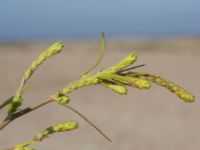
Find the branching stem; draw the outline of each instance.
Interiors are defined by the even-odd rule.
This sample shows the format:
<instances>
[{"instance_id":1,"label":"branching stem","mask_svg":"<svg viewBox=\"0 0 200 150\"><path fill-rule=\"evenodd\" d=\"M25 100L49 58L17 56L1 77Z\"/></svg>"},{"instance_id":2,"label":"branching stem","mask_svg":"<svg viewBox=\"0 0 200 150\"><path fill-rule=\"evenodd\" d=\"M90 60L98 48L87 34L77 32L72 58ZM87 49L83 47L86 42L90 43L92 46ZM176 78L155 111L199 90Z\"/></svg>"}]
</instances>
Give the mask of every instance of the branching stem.
<instances>
[{"instance_id":1,"label":"branching stem","mask_svg":"<svg viewBox=\"0 0 200 150\"><path fill-rule=\"evenodd\" d=\"M6 106L10 103L12 102L13 96L10 97L2 102L0 105L0 109L4 108Z\"/></svg>"},{"instance_id":2,"label":"branching stem","mask_svg":"<svg viewBox=\"0 0 200 150\"><path fill-rule=\"evenodd\" d=\"M37 109L52 102L54 102L54 100L52 99L48 99L44 101L39 104L36 105L32 107L28 107L21 110L15 113L10 116L7 116L0 124L0 130L2 130L4 128L10 123L16 119L23 116L24 115Z\"/></svg>"}]
</instances>

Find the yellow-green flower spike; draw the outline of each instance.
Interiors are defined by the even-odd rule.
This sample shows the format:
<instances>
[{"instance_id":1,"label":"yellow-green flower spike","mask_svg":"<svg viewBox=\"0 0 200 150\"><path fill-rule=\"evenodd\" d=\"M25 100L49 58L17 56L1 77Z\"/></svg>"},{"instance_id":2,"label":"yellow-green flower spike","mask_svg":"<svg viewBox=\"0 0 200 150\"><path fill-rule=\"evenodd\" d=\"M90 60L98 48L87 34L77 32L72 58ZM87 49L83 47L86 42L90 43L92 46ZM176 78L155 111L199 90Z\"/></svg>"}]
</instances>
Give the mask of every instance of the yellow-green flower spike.
<instances>
[{"instance_id":1,"label":"yellow-green flower spike","mask_svg":"<svg viewBox=\"0 0 200 150\"><path fill-rule=\"evenodd\" d=\"M127 94L128 91L126 87L121 85L115 84L113 84L109 83L111 84L107 83L103 83L103 82L100 84L112 90L113 91L118 93L122 95Z\"/></svg>"},{"instance_id":2,"label":"yellow-green flower spike","mask_svg":"<svg viewBox=\"0 0 200 150\"><path fill-rule=\"evenodd\" d=\"M137 55L134 53L132 53L130 54L120 61L120 62L113 66L109 68L102 71L102 72L115 73L122 70L131 65L137 60Z\"/></svg>"},{"instance_id":3,"label":"yellow-green flower spike","mask_svg":"<svg viewBox=\"0 0 200 150\"><path fill-rule=\"evenodd\" d=\"M88 76L84 78L81 78L83 79L76 81L78 82L75 82L66 87L64 87L61 91L62 93L67 95L68 94L74 91L75 90L80 88L83 87L96 84L100 82L98 78L95 76Z\"/></svg>"},{"instance_id":4,"label":"yellow-green flower spike","mask_svg":"<svg viewBox=\"0 0 200 150\"><path fill-rule=\"evenodd\" d=\"M151 86L151 82L147 80L138 78L125 76L125 78L127 78L131 80L132 81L130 85L131 87L135 87L141 89L149 89Z\"/></svg>"},{"instance_id":5,"label":"yellow-green flower spike","mask_svg":"<svg viewBox=\"0 0 200 150\"><path fill-rule=\"evenodd\" d=\"M31 65L25 73L24 77L23 77L19 87L16 92L15 97L16 98L21 97L23 96L22 95L24 91L24 87L26 83L28 80L32 75L45 60L54 55L58 53L62 50L64 46L63 42L57 42L55 43L50 47L46 50L40 53L40 54L37 58L37 59L33 61ZM10 114L14 113L17 109L18 108L21 106L22 102L22 98L21 99L20 103L19 101L16 102L14 98L13 101L8 107L8 113Z\"/></svg>"},{"instance_id":6,"label":"yellow-green flower spike","mask_svg":"<svg viewBox=\"0 0 200 150\"><path fill-rule=\"evenodd\" d=\"M169 81L158 76L146 73L132 73L134 74L129 74L129 76L134 76L144 78L147 80L151 81L157 84L166 88L177 95L180 98L186 102L194 102L195 100L195 96L190 93L179 86Z\"/></svg>"},{"instance_id":7,"label":"yellow-green flower spike","mask_svg":"<svg viewBox=\"0 0 200 150\"><path fill-rule=\"evenodd\" d=\"M24 78L24 80L28 80L30 78L34 71L36 71L41 64L47 59L50 57L52 57L54 55L59 53L64 47L64 46L63 42L57 42L55 43L46 50L40 53L40 54L36 60L34 61L33 62L30 67L26 72Z\"/></svg>"},{"instance_id":8,"label":"yellow-green flower spike","mask_svg":"<svg viewBox=\"0 0 200 150\"><path fill-rule=\"evenodd\" d=\"M11 104L9 104L8 109L8 114L12 114L12 113L16 112L17 108L19 108L22 104L22 95L24 91L24 87L26 83L31 76L45 60L54 55L58 53L62 50L64 46L63 42L56 42L50 47L46 50L41 53L40 54L37 59L33 61L33 62L26 72L25 73L24 77L23 77L20 85L16 92L15 96Z\"/></svg>"},{"instance_id":9,"label":"yellow-green flower spike","mask_svg":"<svg viewBox=\"0 0 200 150\"><path fill-rule=\"evenodd\" d=\"M33 61L31 65L25 73L25 74L19 87L17 91L16 90L16 95L22 95L24 88L23 90L24 85L27 81L38 68L43 62L54 55L59 53L60 52L61 52L64 47L64 46L63 42L57 42L55 43L46 50L40 53L38 57Z\"/></svg>"},{"instance_id":10,"label":"yellow-green flower spike","mask_svg":"<svg viewBox=\"0 0 200 150\"><path fill-rule=\"evenodd\" d=\"M78 123L74 121L70 122L66 122L59 124L56 125L52 127L55 132L63 132L78 128Z\"/></svg>"},{"instance_id":11,"label":"yellow-green flower spike","mask_svg":"<svg viewBox=\"0 0 200 150\"><path fill-rule=\"evenodd\" d=\"M57 124L48 128L44 130L38 134L32 139L35 141L41 141L45 138L49 136L49 135L54 133L57 132L63 132L72 130L78 128L78 123L74 121L69 121L71 122L65 122Z\"/></svg>"}]
</instances>

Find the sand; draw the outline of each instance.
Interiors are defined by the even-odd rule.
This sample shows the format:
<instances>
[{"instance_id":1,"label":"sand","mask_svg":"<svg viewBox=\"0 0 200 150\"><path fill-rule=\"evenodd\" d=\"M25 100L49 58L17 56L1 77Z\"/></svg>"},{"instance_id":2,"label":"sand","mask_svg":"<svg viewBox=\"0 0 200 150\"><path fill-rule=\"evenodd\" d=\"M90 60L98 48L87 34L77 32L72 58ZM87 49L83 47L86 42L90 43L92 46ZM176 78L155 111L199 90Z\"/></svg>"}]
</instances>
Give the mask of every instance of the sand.
<instances>
[{"instance_id":1,"label":"sand","mask_svg":"<svg viewBox=\"0 0 200 150\"><path fill-rule=\"evenodd\" d=\"M147 40L125 39L119 39L107 41L105 57L97 71L101 68L109 67L131 52L136 52L138 56L138 60L135 64L147 64L142 68L138 68L137 71L144 71L156 74L175 82L179 85L192 92L196 97L196 102L191 104L185 103L173 94L162 88L155 85L149 90L141 90L129 88L129 95L122 96L98 85L89 87L76 91L70 95L71 99L70 105L76 108L86 116L108 135L112 139L112 143L108 142L82 119L72 112L60 106L53 104L47 106L20 118L14 121L0 132L0 148L4 148L12 146L17 143L31 139L32 136L52 124L65 121L75 120L79 122L79 129L65 133L56 134L45 140L40 144L35 145L36 150L52 150L59 149L82 150L134 150L192 150L199 149L200 129L199 88L200 64L200 39L196 38L186 38L172 39L167 39ZM66 40L66 46L63 52L59 54L44 64L34 75L28 84L30 87L25 94L25 106L33 105L38 103L66 85L71 80L75 79L95 62L99 46L98 41L74 41ZM51 42L23 42L19 43L0 43L0 101L14 94L17 87L25 70L40 51L48 47ZM0 111L0 120L5 116L5 109Z\"/></svg>"}]
</instances>

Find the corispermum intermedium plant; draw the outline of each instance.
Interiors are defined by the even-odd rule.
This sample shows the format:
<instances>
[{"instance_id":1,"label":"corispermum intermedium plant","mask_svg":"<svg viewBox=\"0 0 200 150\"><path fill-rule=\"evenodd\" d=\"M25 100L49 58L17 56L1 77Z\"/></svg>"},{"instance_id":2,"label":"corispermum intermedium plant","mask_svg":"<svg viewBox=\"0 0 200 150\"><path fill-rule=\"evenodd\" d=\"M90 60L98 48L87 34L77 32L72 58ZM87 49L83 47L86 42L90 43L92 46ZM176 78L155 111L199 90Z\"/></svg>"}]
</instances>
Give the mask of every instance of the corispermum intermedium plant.
<instances>
[{"instance_id":1,"label":"corispermum intermedium plant","mask_svg":"<svg viewBox=\"0 0 200 150\"><path fill-rule=\"evenodd\" d=\"M56 42L46 50L40 53L39 55L32 63L25 73L19 86L14 94L5 100L0 102L0 110L7 106L6 112L7 110L7 116L5 116L5 119L0 122L0 130L3 130L8 124L12 122L16 119L35 110L40 108L50 103L54 103L71 110L80 116L99 132L103 136L109 141L111 142L111 139L107 136L98 128L82 114L74 108L69 105L70 99L70 93L87 86L95 85L99 84L119 94L124 95L128 93L127 87L137 88L143 90L150 89L152 84L153 83L163 87L167 89L176 95L185 102L194 102L195 98L192 94L182 88L174 83L156 75L144 72L136 72L135 69L145 65L132 66L137 59L137 53L132 53L128 55L120 61L114 65L106 69L102 69L96 73L93 73L93 70L98 66L102 59L104 55L105 47L105 40L104 33L102 33L101 46L97 60L95 64L85 72L81 74L79 78L75 81L67 84L62 88L58 90L47 99L33 106L23 107L24 97L24 93L27 87L27 83L32 76L44 62L51 57L59 53L63 50L64 46L63 42ZM73 130L78 128L78 122L74 121L67 121L65 122L57 123L48 127L37 134L31 139L24 142L21 142L9 148L5 148L2 150L36 150L32 147L36 144L43 141L46 138L55 133L68 131Z\"/></svg>"}]
</instances>

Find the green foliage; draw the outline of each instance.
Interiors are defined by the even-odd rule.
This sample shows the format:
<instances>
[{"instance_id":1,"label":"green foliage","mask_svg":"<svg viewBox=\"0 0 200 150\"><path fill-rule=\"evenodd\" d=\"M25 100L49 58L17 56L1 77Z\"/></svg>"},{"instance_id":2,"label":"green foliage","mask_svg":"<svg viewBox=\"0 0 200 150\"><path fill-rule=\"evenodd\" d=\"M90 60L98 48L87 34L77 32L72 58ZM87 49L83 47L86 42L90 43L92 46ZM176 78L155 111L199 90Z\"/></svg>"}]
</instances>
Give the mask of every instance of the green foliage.
<instances>
[{"instance_id":1,"label":"green foliage","mask_svg":"<svg viewBox=\"0 0 200 150\"><path fill-rule=\"evenodd\" d=\"M33 74L44 61L54 55L60 53L64 46L63 42L57 42L53 44L50 48L40 53L40 55L33 62L26 72L22 79L21 83L14 96L11 100L9 99L1 105L0 109L1 108L8 104L8 116L4 120L0 126L1 130L9 123L15 119L23 115L41 107L51 102L55 102L71 110L83 118L108 140L111 141L106 135L93 124L89 120L76 110L68 105L70 101L70 93L76 90L87 86L99 84L113 91L122 95L127 94L128 92L127 86L143 90L144 89L150 89L153 82L154 83L163 87L167 89L178 96L178 97L186 102L194 102L195 98L193 95L179 86L167 80L155 75L147 73L137 72L132 72L133 69L143 65L132 67L131 66L137 59L137 55L134 53L129 54L118 63L108 68L104 69L100 71L95 74L91 73L99 64L103 57L105 49L105 37L102 32L101 47L100 52L96 62L90 69L81 75L79 79L72 83L60 89L47 100L35 106L26 108L21 110L19 109L23 102L23 95L25 87L27 82ZM68 122L59 123L55 125L49 127L34 136L32 140L18 144L9 150L35 150L26 146L40 142L45 138L52 134L59 132L64 132L72 130L78 128L78 122L72 121Z\"/></svg>"}]
</instances>

